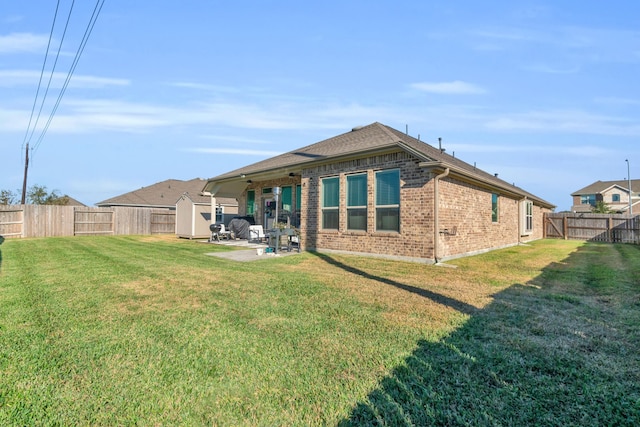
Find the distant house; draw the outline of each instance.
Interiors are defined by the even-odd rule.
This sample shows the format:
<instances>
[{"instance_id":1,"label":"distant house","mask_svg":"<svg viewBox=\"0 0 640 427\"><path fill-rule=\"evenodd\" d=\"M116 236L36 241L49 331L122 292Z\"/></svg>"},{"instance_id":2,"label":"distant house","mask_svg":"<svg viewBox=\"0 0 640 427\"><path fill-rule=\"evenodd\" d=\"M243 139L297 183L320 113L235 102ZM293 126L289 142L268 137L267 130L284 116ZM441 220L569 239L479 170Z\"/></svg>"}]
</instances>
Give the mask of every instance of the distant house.
<instances>
[{"instance_id":1,"label":"distant house","mask_svg":"<svg viewBox=\"0 0 640 427\"><path fill-rule=\"evenodd\" d=\"M198 178L186 181L171 179L145 187L96 203L97 207L126 207L149 208L175 211L175 232L179 237L190 238L201 238L210 236L209 226L212 222L223 222L227 224L232 218L238 214L238 202L233 198L216 198L215 203L216 216L212 218L212 198L208 195L202 195L201 191L207 181Z\"/></svg>"},{"instance_id":2,"label":"distant house","mask_svg":"<svg viewBox=\"0 0 640 427\"><path fill-rule=\"evenodd\" d=\"M591 212L599 201L603 202L616 213L627 213L629 209L629 180L618 180L616 181L597 181L571 194L573 200L573 204L571 210L578 213L583 212ZM640 213L640 180L631 180L631 199L633 212Z\"/></svg>"},{"instance_id":3,"label":"distant house","mask_svg":"<svg viewBox=\"0 0 640 427\"><path fill-rule=\"evenodd\" d=\"M66 198L66 206L75 206L82 207L86 206L85 204L79 201L78 200L67 195L64 195L63 198Z\"/></svg>"},{"instance_id":4,"label":"distant house","mask_svg":"<svg viewBox=\"0 0 640 427\"><path fill-rule=\"evenodd\" d=\"M186 193L190 195L191 200L197 203L207 203L211 206L211 201L210 197L201 195L202 189L207 180L197 178L187 181L170 179L145 187L96 203L97 207L113 207L117 206L130 207L142 207L175 210L177 201ZM232 198L217 198L216 205L219 215L228 214L237 214L237 201Z\"/></svg>"},{"instance_id":5,"label":"distant house","mask_svg":"<svg viewBox=\"0 0 640 427\"><path fill-rule=\"evenodd\" d=\"M203 190L216 200L220 197L238 199L240 216L253 216L256 223L271 229L274 222L286 222L300 228L300 245L306 250L345 252L427 262L436 262L525 242L543 237L543 214L555 208L552 204L518 187L406 134L377 122L328 139L209 179Z\"/></svg>"}]
</instances>

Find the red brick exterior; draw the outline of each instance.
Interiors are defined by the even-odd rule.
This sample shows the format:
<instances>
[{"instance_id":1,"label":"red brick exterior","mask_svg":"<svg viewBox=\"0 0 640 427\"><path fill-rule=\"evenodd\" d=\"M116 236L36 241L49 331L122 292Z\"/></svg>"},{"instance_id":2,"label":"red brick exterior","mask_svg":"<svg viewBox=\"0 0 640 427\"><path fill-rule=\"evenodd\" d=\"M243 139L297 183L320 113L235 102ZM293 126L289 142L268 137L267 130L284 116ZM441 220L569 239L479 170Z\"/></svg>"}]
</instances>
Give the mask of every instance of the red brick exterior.
<instances>
[{"instance_id":1,"label":"red brick exterior","mask_svg":"<svg viewBox=\"0 0 640 427\"><path fill-rule=\"evenodd\" d=\"M530 235L521 236L521 200L498 193L499 214L497 223L492 221L492 190L469 184L452 177L442 178L439 182L439 229L437 234L434 229L434 199L435 175L419 166L420 161L404 151L397 152L316 166L303 170L302 176L251 184L249 188L256 190L256 204L261 207L261 188L301 184L302 190L300 231L302 248L310 250L330 250L386 256L403 259L433 262L437 256L440 261L542 238L543 232L543 213L550 211L534 205L533 219L534 227ZM400 232L376 232L375 227L375 171L398 168L400 172ZM367 231L347 231L346 176L354 173L366 173L368 189ZM320 225L321 219L321 178L338 176L340 181L339 230L322 230ZM246 193L238 200L241 214L246 211ZM434 240L436 235L438 240L438 254L433 253L435 249ZM255 216L257 222L261 223L262 212L258 211Z\"/></svg>"}]
</instances>

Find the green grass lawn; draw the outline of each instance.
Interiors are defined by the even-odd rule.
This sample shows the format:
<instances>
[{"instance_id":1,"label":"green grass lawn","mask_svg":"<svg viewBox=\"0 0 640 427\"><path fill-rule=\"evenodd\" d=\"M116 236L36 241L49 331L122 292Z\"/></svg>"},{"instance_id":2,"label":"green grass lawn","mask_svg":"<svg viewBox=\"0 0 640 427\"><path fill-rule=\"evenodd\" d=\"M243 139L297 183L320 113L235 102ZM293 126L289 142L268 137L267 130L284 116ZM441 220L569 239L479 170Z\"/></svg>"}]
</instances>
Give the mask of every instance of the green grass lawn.
<instances>
[{"instance_id":1,"label":"green grass lawn","mask_svg":"<svg viewBox=\"0 0 640 427\"><path fill-rule=\"evenodd\" d=\"M639 425L640 416L640 247L549 240L452 261L458 269L342 255L310 253L243 263L206 256L207 252L230 249L172 238L135 236L7 240L0 248L0 425L517 425Z\"/></svg>"}]
</instances>

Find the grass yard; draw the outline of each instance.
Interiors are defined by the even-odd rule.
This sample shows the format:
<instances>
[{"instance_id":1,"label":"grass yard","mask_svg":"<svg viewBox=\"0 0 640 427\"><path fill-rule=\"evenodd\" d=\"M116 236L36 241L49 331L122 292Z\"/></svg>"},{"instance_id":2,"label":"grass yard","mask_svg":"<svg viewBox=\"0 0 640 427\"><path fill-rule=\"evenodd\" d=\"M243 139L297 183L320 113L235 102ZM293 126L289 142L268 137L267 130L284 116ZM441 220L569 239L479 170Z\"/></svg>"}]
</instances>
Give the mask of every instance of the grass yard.
<instances>
[{"instance_id":1,"label":"grass yard","mask_svg":"<svg viewBox=\"0 0 640 427\"><path fill-rule=\"evenodd\" d=\"M172 238L135 236L7 240L0 248L0 425L467 425L528 425L587 426L640 424L640 247L549 240L456 260L457 269L341 255L312 253L241 263L203 255L207 252L230 249Z\"/></svg>"}]
</instances>

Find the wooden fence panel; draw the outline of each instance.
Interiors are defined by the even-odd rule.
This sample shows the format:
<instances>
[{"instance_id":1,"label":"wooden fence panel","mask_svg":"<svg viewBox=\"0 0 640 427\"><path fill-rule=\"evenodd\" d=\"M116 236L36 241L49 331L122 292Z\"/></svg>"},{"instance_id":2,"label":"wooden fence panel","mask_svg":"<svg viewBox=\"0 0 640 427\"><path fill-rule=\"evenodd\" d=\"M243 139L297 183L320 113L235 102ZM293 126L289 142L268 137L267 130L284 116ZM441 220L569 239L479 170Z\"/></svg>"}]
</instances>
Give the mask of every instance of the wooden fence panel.
<instances>
[{"instance_id":1,"label":"wooden fence panel","mask_svg":"<svg viewBox=\"0 0 640 427\"><path fill-rule=\"evenodd\" d=\"M114 213L112 209L96 208L76 208L75 212L74 229L74 235L108 235L114 233Z\"/></svg>"},{"instance_id":2,"label":"wooden fence panel","mask_svg":"<svg viewBox=\"0 0 640 427\"><path fill-rule=\"evenodd\" d=\"M23 237L34 238L51 237L60 236L73 235L73 225L74 217L73 213L74 207L70 206L46 205L24 205L24 226Z\"/></svg>"},{"instance_id":3,"label":"wooden fence panel","mask_svg":"<svg viewBox=\"0 0 640 427\"><path fill-rule=\"evenodd\" d=\"M640 216L631 217L615 214L561 213L545 214L545 237L552 238L575 239L611 243L631 243L640 244Z\"/></svg>"},{"instance_id":4,"label":"wooden fence panel","mask_svg":"<svg viewBox=\"0 0 640 427\"><path fill-rule=\"evenodd\" d=\"M176 211L161 210L151 211L150 222L150 234L171 234L176 232Z\"/></svg>"},{"instance_id":5,"label":"wooden fence panel","mask_svg":"<svg viewBox=\"0 0 640 427\"><path fill-rule=\"evenodd\" d=\"M0 235L7 237L23 237L24 212L23 207L9 206L0 206Z\"/></svg>"},{"instance_id":6,"label":"wooden fence panel","mask_svg":"<svg viewBox=\"0 0 640 427\"><path fill-rule=\"evenodd\" d=\"M0 209L0 235L7 237L43 237L85 235L98 235L171 234L175 233L175 211L149 208L124 207L106 208L98 208L71 206L43 205L15 205L11 206L3 205Z\"/></svg>"},{"instance_id":7,"label":"wooden fence panel","mask_svg":"<svg viewBox=\"0 0 640 427\"><path fill-rule=\"evenodd\" d=\"M119 235L150 234L150 209L142 209L130 207L114 207L115 214L114 233Z\"/></svg>"}]
</instances>

